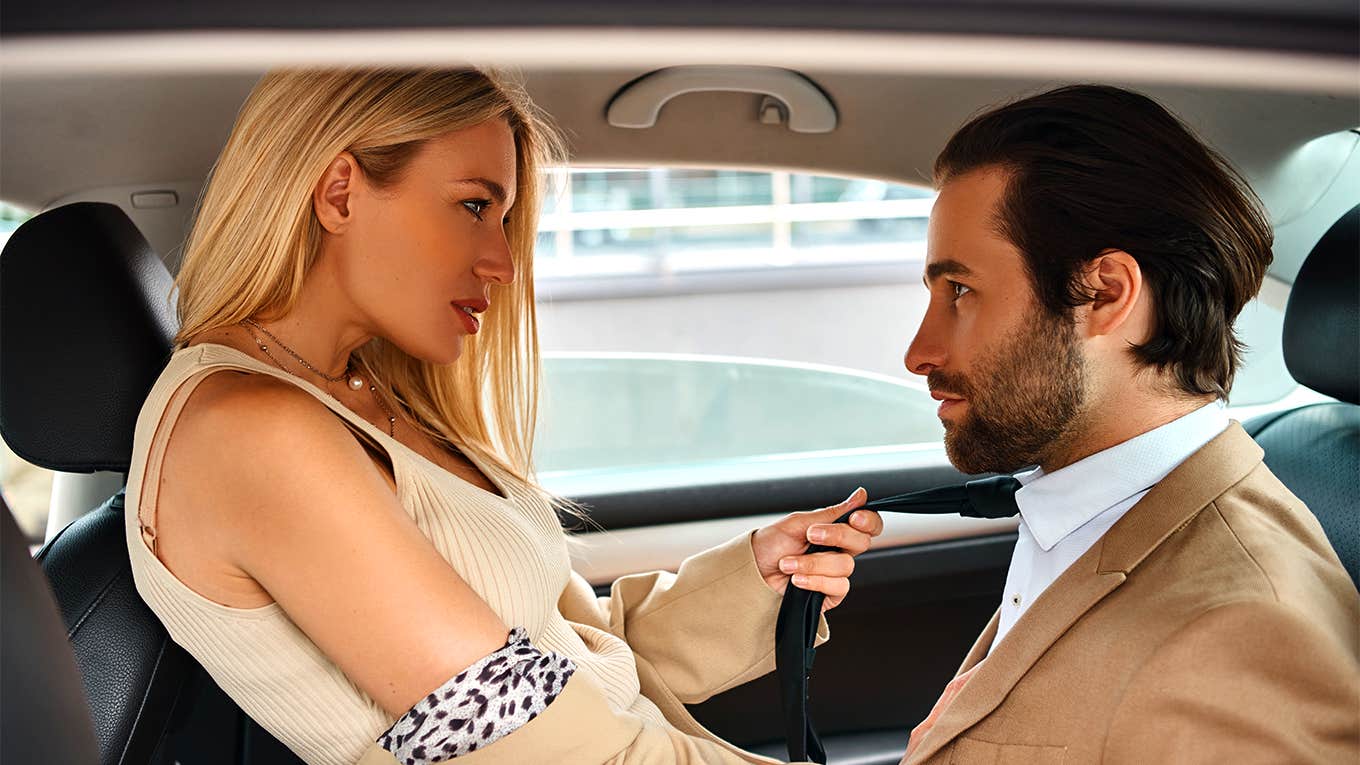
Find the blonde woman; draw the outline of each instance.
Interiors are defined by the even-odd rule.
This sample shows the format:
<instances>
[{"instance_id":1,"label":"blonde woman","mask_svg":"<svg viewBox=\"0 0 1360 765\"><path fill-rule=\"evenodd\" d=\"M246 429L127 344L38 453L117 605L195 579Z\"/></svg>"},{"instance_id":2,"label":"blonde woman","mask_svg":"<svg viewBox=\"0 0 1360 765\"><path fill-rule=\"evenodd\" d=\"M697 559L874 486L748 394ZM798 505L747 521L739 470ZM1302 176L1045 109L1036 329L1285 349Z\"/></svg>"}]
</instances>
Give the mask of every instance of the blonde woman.
<instances>
[{"instance_id":1,"label":"blonde woman","mask_svg":"<svg viewBox=\"0 0 1360 765\"><path fill-rule=\"evenodd\" d=\"M678 572L625 576L601 599L572 571L554 500L533 482L531 457L538 371L531 260L543 167L564 159L555 136L518 90L478 71L282 71L262 78L241 111L202 199L177 280L180 329L174 353L140 411L129 478L128 541L137 589L170 632L250 716L310 764L463 762L468 763L731 763L768 761L712 737L683 707L772 670L773 619L791 572L834 607L847 593L852 560L882 530L879 516L865 509L849 527L829 522L865 501L861 490L836 507L793 515L686 560ZM847 552L801 555L809 539Z\"/></svg>"}]
</instances>

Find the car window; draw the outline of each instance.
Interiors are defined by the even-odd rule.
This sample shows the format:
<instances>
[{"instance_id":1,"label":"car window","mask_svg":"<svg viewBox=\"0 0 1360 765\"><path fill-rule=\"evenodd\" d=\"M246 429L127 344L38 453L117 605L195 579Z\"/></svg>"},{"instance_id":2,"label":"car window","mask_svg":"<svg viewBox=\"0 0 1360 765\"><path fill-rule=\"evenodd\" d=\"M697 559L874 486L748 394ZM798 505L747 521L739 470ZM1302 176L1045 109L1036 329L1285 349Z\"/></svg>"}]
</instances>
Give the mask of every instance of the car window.
<instances>
[{"instance_id":1,"label":"car window","mask_svg":"<svg viewBox=\"0 0 1360 765\"><path fill-rule=\"evenodd\" d=\"M688 473L690 478L789 458L938 445L943 433L922 380L904 372L901 356L925 308L926 292L920 282L926 223L935 194L928 189L877 180L749 170L680 168L584 169L558 173L556 193L543 219L537 260L545 389L535 463L545 483L578 491L609 490L642 474Z\"/></svg>"},{"instance_id":2,"label":"car window","mask_svg":"<svg viewBox=\"0 0 1360 765\"><path fill-rule=\"evenodd\" d=\"M0 496L11 509L21 530L31 543L42 542L44 535L53 475L52 472L27 463L15 455L0 438ZM33 210L0 201L0 250L16 228L33 215Z\"/></svg>"},{"instance_id":3,"label":"car window","mask_svg":"<svg viewBox=\"0 0 1360 765\"><path fill-rule=\"evenodd\" d=\"M20 529L31 544L41 543L44 538L53 478L52 472L28 463L17 457L0 439L0 495L11 510Z\"/></svg>"},{"instance_id":4,"label":"car window","mask_svg":"<svg viewBox=\"0 0 1360 765\"><path fill-rule=\"evenodd\" d=\"M1299 387L1289 373L1284 361L1282 339L1284 313L1256 298L1249 302L1240 313L1235 325L1238 337L1246 346L1240 368L1235 377L1229 400L1230 407L1240 407L1266 404L1280 400Z\"/></svg>"},{"instance_id":5,"label":"car window","mask_svg":"<svg viewBox=\"0 0 1360 765\"><path fill-rule=\"evenodd\" d=\"M562 292L562 285L583 277L596 281L591 295L617 297L628 292L683 291L691 286L683 276L709 274L882 263L902 265L923 258L925 224L935 195L930 190L869 179L834 178L783 172L762 172L720 169L660 168L626 170L585 168L555 173L557 193L550 195L541 223L535 275L558 296L579 294L580 290ZM619 280L630 275L652 278L651 284ZM746 279L728 285L754 284L763 288L761 281Z\"/></svg>"},{"instance_id":6,"label":"car window","mask_svg":"<svg viewBox=\"0 0 1360 765\"><path fill-rule=\"evenodd\" d=\"M542 228L537 266L545 387L535 461L542 480L558 491L591 493L736 476L773 478L770 466L796 464L798 470L890 465L908 452L940 447L942 429L922 379L905 371L902 358L925 310L926 292L920 283L926 224L935 195L928 189L870 179L724 169L653 168L562 170ZM1248 347L1229 402L1235 408L1281 401L1297 388L1284 366L1281 350L1282 311L1253 300L1240 315L1238 333Z\"/></svg>"},{"instance_id":7,"label":"car window","mask_svg":"<svg viewBox=\"0 0 1360 765\"><path fill-rule=\"evenodd\" d=\"M920 383L840 367L749 358L674 354L557 353L545 359L546 401L537 458L541 470L560 471L670 466L804 453L938 442L943 434L935 413L937 404Z\"/></svg>"}]
</instances>

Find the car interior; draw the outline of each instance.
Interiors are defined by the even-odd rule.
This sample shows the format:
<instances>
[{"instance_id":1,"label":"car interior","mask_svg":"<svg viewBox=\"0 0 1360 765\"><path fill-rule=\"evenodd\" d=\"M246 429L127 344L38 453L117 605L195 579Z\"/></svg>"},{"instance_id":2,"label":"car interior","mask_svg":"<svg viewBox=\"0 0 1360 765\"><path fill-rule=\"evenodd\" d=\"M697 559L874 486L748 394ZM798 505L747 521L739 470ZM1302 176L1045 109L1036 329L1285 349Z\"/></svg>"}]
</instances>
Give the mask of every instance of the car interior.
<instances>
[{"instance_id":1,"label":"car interior","mask_svg":"<svg viewBox=\"0 0 1360 765\"><path fill-rule=\"evenodd\" d=\"M122 497L138 411L170 352L177 324L171 300L179 250L200 190L250 86L270 65L334 61L355 38L336 34L296 40L141 39L111 27L83 48L35 21L31 35L5 38L0 61L0 199L41 211L12 234L0 255L0 436L25 461L59 473L53 505L60 527L31 558L8 510L4 514L3 758L7 761L151 765L275 765L302 761L245 715L164 629L135 591L125 546ZM1317 396L1235 414L1265 450L1267 466L1316 514L1353 581L1360 582L1360 98L1350 50L1288 50L1284 43L1234 48L1185 41L1097 43L1074 38L1045 47L1018 33L980 46L950 38L887 29L856 54L811 40L812 31L771 29L734 37L726 30L694 30L610 48L620 29L574 29L540 38L510 27L448 37L475 52L453 56L430 39L401 40L361 27L366 53L388 63L479 64L505 66L568 137L574 167L726 167L808 172L927 186L933 159L955 127L986 106L1066 82L1103 81L1136 89L1162 101L1240 169L1264 201L1276 230L1275 259L1259 299L1284 313L1282 343L1289 376ZM829 617L833 639L819 650L810 708L833 764L873 765L899 762L911 727L924 718L1000 599L1015 536L1015 520L892 517L880 542L858 560L850 598ZM856 485L883 496L968 480L946 462L942 448L918 453L908 464L868 470L842 466L777 479L700 481L691 485L635 486L574 494L600 528L576 532L586 543L607 538L579 567L602 594L617 575L663 567L785 512L834 504ZM691 707L704 727L741 746L779 758L785 753L777 686L771 674ZM1176 53L1180 65L1150 65ZM314 46L303 61L293 44Z\"/></svg>"}]
</instances>

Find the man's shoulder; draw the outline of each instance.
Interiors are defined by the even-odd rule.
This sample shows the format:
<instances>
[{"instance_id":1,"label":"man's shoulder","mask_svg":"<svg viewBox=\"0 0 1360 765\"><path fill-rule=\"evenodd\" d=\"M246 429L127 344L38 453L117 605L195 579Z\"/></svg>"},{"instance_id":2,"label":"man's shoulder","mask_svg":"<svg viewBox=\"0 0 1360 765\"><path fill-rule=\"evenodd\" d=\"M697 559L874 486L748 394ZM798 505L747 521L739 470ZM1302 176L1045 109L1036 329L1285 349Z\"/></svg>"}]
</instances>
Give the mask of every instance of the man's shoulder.
<instances>
[{"instance_id":1,"label":"man's shoulder","mask_svg":"<svg viewBox=\"0 0 1360 765\"><path fill-rule=\"evenodd\" d=\"M1265 464L1261 462L1243 480L1223 493L1206 509L1220 519L1219 533L1227 535L1259 571L1275 599L1291 602L1318 590L1336 590L1353 602L1357 597L1356 590L1319 522L1311 510L1280 481Z\"/></svg>"},{"instance_id":2,"label":"man's shoulder","mask_svg":"<svg viewBox=\"0 0 1360 765\"><path fill-rule=\"evenodd\" d=\"M1354 700L1360 689L1360 664L1352 647L1340 646L1332 633L1290 604L1278 601L1247 600L1220 604L1204 612L1161 642L1122 689L1109 726L1102 757L1107 761L1131 762L1180 760L1217 761L1232 752L1279 761L1351 761L1356 751L1356 721ZM1145 736L1148 729L1159 732L1153 740Z\"/></svg>"},{"instance_id":3,"label":"man's shoulder","mask_svg":"<svg viewBox=\"0 0 1360 765\"><path fill-rule=\"evenodd\" d=\"M1228 613L1272 618L1288 615L1317 626L1354 654L1360 647L1360 597L1312 512L1261 463L1205 506L1134 572L1130 584L1137 589L1139 581L1149 586L1147 596L1162 601L1171 622L1208 624L1203 616L1231 603Z\"/></svg>"}]
</instances>

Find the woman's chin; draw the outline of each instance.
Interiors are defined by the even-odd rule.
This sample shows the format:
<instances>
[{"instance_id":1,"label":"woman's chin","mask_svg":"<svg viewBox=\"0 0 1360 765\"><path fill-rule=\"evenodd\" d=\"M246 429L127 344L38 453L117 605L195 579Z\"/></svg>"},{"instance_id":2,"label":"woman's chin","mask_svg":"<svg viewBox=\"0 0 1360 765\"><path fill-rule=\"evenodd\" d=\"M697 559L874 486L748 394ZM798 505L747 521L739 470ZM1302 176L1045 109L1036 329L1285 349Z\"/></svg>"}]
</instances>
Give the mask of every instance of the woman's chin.
<instances>
[{"instance_id":1,"label":"woman's chin","mask_svg":"<svg viewBox=\"0 0 1360 765\"><path fill-rule=\"evenodd\" d=\"M452 333L445 331L440 339L434 342L425 340L416 345L409 346L404 344L394 343L407 354L424 362L434 365L446 365L453 364L462 356L464 349L465 333L460 332ZM432 334L425 337L433 337Z\"/></svg>"},{"instance_id":2,"label":"woman's chin","mask_svg":"<svg viewBox=\"0 0 1360 765\"><path fill-rule=\"evenodd\" d=\"M460 334L445 343L436 355L436 358L426 359L434 364L441 365L447 365L455 363L462 355L464 348L464 336Z\"/></svg>"}]
</instances>

